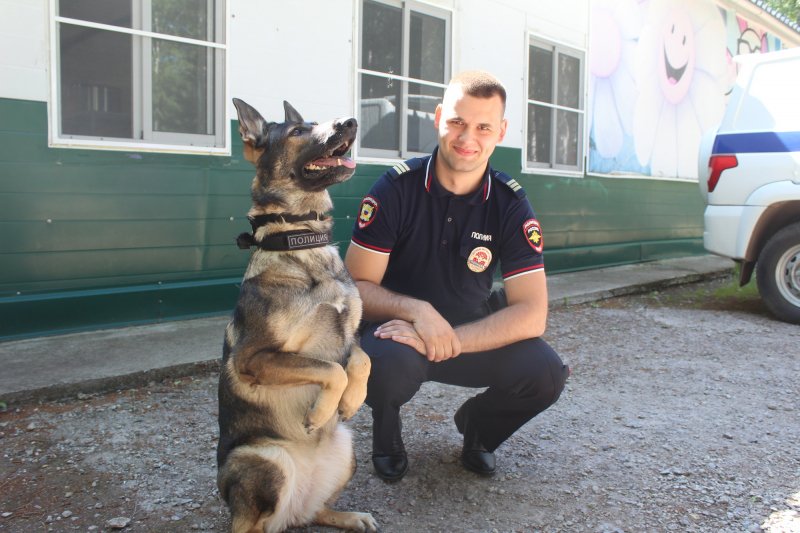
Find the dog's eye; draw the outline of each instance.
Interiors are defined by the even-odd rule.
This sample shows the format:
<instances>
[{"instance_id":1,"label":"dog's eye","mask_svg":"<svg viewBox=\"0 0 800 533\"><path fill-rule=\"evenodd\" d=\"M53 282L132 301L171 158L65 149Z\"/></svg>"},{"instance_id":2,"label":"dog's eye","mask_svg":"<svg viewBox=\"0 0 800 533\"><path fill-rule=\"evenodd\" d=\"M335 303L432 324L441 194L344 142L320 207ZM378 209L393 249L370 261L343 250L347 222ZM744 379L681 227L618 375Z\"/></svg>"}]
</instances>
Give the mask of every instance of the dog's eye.
<instances>
[{"instance_id":1,"label":"dog's eye","mask_svg":"<svg viewBox=\"0 0 800 533\"><path fill-rule=\"evenodd\" d=\"M290 134L292 136L301 136L304 132L302 128L298 127L298 128L293 129Z\"/></svg>"}]
</instances>

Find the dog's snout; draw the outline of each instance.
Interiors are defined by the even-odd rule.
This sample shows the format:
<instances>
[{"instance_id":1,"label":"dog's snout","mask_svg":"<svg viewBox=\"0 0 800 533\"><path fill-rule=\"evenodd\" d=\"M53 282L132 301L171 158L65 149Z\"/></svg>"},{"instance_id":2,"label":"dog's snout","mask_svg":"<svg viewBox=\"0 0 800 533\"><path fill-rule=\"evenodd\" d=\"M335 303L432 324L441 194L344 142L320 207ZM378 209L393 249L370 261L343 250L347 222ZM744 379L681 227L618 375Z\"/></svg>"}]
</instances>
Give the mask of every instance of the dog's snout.
<instances>
[{"instance_id":1,"label":"dog's snout","mask_svg":"<svg viewBox=\"0 0 800 533\"><path fill-rule=\"evenodd\" d=\"M337 123L337 127L344 129L353 129L357 128L357 120L354 118L348 118L346 119L340 119Z\"/></svg>"}]
</instances>

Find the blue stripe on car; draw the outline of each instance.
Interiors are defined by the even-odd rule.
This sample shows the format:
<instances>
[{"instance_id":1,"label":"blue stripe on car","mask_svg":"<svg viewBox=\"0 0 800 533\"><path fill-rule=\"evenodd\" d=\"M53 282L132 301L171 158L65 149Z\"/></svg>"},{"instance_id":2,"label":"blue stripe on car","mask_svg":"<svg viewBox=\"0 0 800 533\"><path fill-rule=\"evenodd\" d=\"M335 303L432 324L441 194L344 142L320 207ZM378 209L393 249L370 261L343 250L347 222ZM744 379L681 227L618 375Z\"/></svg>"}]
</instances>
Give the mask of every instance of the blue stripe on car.
<instances>
[{"instance_id":1,"label":"blue stripe on car","mask_svg":"<svg viewBox=\"0 0 800 533\"><path fill-rule=\"evenodd\" d=\"M800 151L800 132L758 132L754 133L743 133L721 134L717 135L711 154L763 153L788 152Z\"/></svg>"}]
</instances>

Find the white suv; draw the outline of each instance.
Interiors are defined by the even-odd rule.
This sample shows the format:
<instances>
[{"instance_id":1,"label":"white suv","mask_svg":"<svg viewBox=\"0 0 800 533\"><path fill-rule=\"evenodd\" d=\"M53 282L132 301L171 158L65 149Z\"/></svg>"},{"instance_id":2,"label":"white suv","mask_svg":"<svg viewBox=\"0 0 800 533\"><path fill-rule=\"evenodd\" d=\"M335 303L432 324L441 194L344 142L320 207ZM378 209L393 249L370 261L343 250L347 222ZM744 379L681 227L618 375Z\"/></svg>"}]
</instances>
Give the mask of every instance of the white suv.
<instances>
[{"instance_id":1,"label":"white suv","mask_svg":"<svg viewBox=\"0 0 800 533\"><path fill-rule=\"evenodd\" d=\"M759 293L769 309L780 319L800 325L800 47L777 52L737 57L739 73L721 124L704 135L700 146L699 163L700 188L707 205L704 216L704 246L709 252L731 258L741 263L740 285L748 284L755 266Z\"/></svg>"}]
</instances>

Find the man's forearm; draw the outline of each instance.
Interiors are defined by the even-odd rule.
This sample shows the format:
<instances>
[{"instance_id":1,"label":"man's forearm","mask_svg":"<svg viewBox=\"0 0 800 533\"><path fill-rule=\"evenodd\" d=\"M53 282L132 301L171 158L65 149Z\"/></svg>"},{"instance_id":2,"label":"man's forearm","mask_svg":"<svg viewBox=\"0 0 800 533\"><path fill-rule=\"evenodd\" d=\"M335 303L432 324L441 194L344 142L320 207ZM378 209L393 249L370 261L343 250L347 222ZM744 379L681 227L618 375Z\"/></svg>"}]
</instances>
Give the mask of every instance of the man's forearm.
<instances>
[{"instance_id":1,"label":"man's forearm","mask_svg":"<svg viewBox=\"0 0 800 533\"><path fill-rule=\"evenodd\" d=\"M527 339L539 337L545 332L546 312L538 312L530 307L530 304L517 304L502 309L482 319L455 327L455 331L460 341L463 352L476 352L494 349Z\"/></svg>"},{"instance_id":2,"label":"man's forearm","mask_svg":"<svg viewBox=\"0 0 800 533\"><path fill-rule=\"evenodd\" d=\"M363 319L374 322L385 321L399 318L412 323L431 305L427 302L396 293L369 281L356 281L363 305Z\"/></svg>"}]
</instances>

